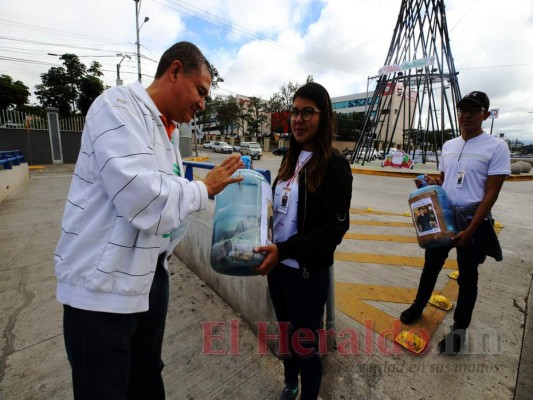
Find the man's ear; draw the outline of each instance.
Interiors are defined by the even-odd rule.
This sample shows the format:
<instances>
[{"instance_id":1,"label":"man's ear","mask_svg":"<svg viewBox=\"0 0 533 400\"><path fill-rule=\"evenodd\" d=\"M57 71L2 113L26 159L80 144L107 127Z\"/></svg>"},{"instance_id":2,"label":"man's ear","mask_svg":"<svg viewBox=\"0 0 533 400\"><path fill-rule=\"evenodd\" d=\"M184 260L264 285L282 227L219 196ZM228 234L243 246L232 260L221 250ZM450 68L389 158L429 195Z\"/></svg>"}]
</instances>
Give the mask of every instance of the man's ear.
<instances>
[{"instance_id":1,"label":"man's ear","mask_svg":"<svg viewBox=\"0 0 533 400\"><path fill-rule=\"evenodd\" d=\"M183 71L183 68L181 63L179 60L175 60L171 65L169 69L169 70L171 77L171 78L176 79L178 74Z\"/></svg>"}]
</instances>

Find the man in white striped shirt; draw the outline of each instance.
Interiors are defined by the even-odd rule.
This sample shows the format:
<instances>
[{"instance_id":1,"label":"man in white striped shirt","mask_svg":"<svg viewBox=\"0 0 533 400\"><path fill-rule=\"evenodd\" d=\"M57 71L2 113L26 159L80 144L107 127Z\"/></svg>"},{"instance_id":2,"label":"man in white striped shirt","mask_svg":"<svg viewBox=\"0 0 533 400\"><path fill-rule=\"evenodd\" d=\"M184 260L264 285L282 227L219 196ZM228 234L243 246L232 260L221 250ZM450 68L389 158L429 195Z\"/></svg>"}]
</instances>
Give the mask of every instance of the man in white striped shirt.
<instances>
[{"instance_id":1,"label":"man in white striped shirt","mask_svg":"<svg viewBox=\"0 0 533 400\"><path fill-rule=\"evenodd\" d=\"M64 335L67 353L72 369L74 395L75 399L163 399L165 395L161 373L163 366L161 353L168 302L169 286L167 258L186 231L189 215L206 207L208 196L216 194L229 184L242 179L230 177L242 164L238 155L230 157L210 172L202 182L189 181L183 177L177 123L190 122L197 110L203 110L212 80L212 67L197 47L189 42L180 42L168 49L161 58L153 83L145 90L139 82L128 86L109 89L96 99L88 112L80 150L62 221L62 233L55 252L58 300L64 305Z\"/></svg>"}]
</instances>

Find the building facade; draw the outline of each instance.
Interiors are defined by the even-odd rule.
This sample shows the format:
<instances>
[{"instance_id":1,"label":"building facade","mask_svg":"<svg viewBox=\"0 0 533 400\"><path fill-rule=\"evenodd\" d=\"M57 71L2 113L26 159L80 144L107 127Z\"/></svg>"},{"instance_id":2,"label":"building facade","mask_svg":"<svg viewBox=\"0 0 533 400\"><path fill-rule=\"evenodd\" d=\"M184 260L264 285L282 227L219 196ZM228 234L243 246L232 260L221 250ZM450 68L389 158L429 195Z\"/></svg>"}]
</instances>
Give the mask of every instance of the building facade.
<instances>
[{"instance_id":1,"label":"building facade","mask_svg":"<svg viewBox=\"0 0 533 400\"><path fill-rule=\"evenodd\" d=\"M404 140L403 136L405 131L411 128L413 124L417 94L411 90L404 90L402 85L398 84L396 86L388 85L384 93L382 107L378 107L380 110L380 115L374 131L375 135L375 148L381 149L384 142L392 142L400 148ZM331 98L334 112L344 113L361 112L366 113L370 105L374 95L374 91L360 93ZM371 117L375 120L375 114Z\"/></svg>"}]
</instances>

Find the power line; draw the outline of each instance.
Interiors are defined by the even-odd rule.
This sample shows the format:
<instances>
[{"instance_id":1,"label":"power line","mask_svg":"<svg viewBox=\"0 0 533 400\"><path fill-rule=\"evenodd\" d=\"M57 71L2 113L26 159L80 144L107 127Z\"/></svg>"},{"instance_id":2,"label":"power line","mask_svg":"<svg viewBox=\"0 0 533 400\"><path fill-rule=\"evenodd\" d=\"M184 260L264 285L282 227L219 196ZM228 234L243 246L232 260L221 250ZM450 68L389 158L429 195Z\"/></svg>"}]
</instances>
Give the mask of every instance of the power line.
<instances>
[{"instance_id":1,"label":"power line","mask_svg":"<svg viewBox=\"0 0 533 400\"><path fill-rule=\"evenodd\" d=\"M0 56L0 60L2 60L10 62L18 62L31 64L42 65L55 65L51 63L34 60L30 60L17 58L12 57Z\"/></svg>"},{"instance_id":2,"label":"power line","mask_svg":"<svg viewBox=\"0 0 533 400\"><path fill-rule=\"evenodd\" d=\"M25 29L34 30L44 32L48 32L56 34L61 35L72 37L73 36L83 38L95 39L107 42L111 44L124 44L131 45L134 43L113 40L105 38L97 37L92 36L78 33L65 31L34 25L25 24L13 21L6 20L1 18L0 21L8 25L11 25L21 27Z\"/></svg>"},{"instance_id":3,"label":"power line","mask_svg":"<svg viewBox=\"0 0 533 400\"><path fill-rule=\"evenodd\" d=\"M458 22L454 25L450 31L450 33L459 25L466 16L476 4L479 0L475 0L469 8L461 17Z\"/></svg>"},{"instance_id":4,"label":"power line","mask_svg":"<svg viewBox=\"0 0 533 400\"><path fill-rule=\"evenodd\" d=\"M10 37L4 36L0 36L0 39L17 42L43 45L52 46L58 46L63 47L80 49L87 50L91 50L107 52L121 52L121 50L107 50L100 48L87 47L85 46L70 44L61 43L45 42L33 40L17 38Z\"/></svg>"},{"instance_id":5,"label":"power line","mask_svg":"<svg viewBox=\"0 0 533 400\"><path fill-rule=\"evenodd\" d=\"M156 0L152 0L164 7L180 12L188 16L199 19L209 24L231 32L243 37L259 41L262 44L275 48L289 54L292 54L300 58L331 68L350 73L358 73L355 69L302 51L286 44L277 42L262 34L258 34L247 28L234 23L183 1L174 2L170 0L165 0L176 7L173 7L162 3Z\"/></svg>"}]
</instances>

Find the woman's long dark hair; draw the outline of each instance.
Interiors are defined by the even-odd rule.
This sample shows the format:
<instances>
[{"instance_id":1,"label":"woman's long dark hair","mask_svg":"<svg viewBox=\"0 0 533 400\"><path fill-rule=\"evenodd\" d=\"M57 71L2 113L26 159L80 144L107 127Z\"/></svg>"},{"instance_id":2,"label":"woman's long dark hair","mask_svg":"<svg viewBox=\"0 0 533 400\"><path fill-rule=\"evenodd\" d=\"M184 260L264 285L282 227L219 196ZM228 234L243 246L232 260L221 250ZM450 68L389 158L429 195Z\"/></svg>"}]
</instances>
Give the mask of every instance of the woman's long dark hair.
<instances>
[{"instance_id":1,"label":"woman's long dark hair","mask_svg":"<svg viewBox=\"0 0 533 400\"><path fill-rule=\"evenodd\" d=\"M296 98L301 98L314 101L321 112L319 126L315 139L313 155L305 168L307 171L307 190L313 194L319 188L325 175L326 170L325 166L332 152L332 143L334 139L335 131L335 120L330 97L326 89L320 84L313 82L309 82L297 89L293 97L293 103ZM287 181L293 176L299 155L302 149L302 145L297 142L291 133L289 151L280 168L278 177L280 181Z\"/></svg>"}]
</instances>

